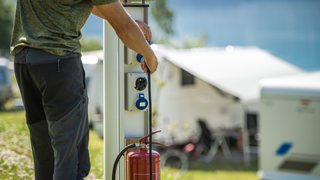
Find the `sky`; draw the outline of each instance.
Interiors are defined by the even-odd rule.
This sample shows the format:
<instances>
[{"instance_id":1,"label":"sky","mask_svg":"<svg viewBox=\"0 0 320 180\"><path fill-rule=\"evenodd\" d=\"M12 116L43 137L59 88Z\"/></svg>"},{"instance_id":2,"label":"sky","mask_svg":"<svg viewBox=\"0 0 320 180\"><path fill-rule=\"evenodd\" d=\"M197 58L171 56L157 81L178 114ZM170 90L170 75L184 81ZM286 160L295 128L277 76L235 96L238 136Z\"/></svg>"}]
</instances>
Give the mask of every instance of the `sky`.
<instances>
[{"instance_id":1,"label":"sky","mask_svg":"<svg viewBox=\"0 0 320 180\"><path fill-rule=\"evenodd\" d=\"M195 38L202 34L208 34L206 46L225 47L229 45L236 46L255 46L268 51L278 57L307 71L315 71L320 70L320 10L320 1L314 0L212 0L168 0L168 5L175 13L173 25L175 32L172 40L179 41L184 36ZM84 37L97 37L102 40L102 20L92 15L83 29ZM149 12L149 24L154 31L156 28L156 24L153 20Z\"/></svg>"}]
</instances>

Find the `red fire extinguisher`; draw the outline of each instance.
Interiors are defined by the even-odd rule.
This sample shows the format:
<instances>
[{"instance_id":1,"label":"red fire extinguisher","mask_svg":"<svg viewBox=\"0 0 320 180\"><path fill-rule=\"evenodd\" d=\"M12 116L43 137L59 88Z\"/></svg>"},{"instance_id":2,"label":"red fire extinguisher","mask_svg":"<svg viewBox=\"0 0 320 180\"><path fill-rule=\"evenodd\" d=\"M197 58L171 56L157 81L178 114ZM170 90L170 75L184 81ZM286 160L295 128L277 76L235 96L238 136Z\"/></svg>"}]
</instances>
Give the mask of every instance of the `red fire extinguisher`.
<instances>
[{"instance_id":1,"label":"red fire extinguisher","mask_svg":"<svg viewBox=\"0 0 320 180\"><path fill-rule=\"evenodd\" d=\"M129 152L127 156L127 180L148 180L150 179L150 175L149 150L149 144L148 139L150 135L151 134L149 134L139 139L139 143L131 144L126 147L121 151L116 159L116 160L113 167L112 180L115 180L117 165L121 157L128 149L136 147L139 147L139 149ZM152 180L160 180L161 178L161 174L160 155L157 151L153 150L152 151ZM156 142L152 142L152 144L155 144L160 145L164 147L165 146L161 144ZM158 130L151 133L154 134L162 131Z\"/></svg>"},{"instance_id":2,"label":"red fire extinguisher","mask_svg":"<svg viewBox=\"0 0 320 180\"><path fill-rule=\"evenodd\" d=\"M139 142L140 144L139 149L129 152L127 156L127 180L149 180L150 178L149 161L149 157L148 140L149 134L140 139ZM160 180L161 178L160 154L156 151L152 150L152 179L155 180ZM164 147L165 146L161 144L156 142L152 142L152 144L156 144L160 145ZM151 133L154 134L160 132L162 130L158 130Z\"/></svg>"}]
</instances>

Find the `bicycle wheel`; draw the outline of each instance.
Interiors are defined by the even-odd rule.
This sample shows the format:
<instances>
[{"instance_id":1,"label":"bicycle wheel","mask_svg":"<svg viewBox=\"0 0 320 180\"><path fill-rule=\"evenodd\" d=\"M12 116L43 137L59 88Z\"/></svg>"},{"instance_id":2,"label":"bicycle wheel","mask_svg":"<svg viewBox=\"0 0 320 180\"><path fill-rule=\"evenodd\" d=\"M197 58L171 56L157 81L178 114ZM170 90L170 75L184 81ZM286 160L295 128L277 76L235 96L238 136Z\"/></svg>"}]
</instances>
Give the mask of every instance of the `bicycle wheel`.
<instances>
[{"instance_id":1,"label":"bicycle wheel","mask_svg":"<svg viewBox=\"0 0 320 180\"><path fill-rule=\"evenodd\" d=\"M189 164L188 159L188 158L185 154L180 151L174 149L166 151L162 154L161 155L161 165L162 171L164 171L166 175L170 178L178 179L180 178L187 172Z\"/></svg>"}]
</instances>

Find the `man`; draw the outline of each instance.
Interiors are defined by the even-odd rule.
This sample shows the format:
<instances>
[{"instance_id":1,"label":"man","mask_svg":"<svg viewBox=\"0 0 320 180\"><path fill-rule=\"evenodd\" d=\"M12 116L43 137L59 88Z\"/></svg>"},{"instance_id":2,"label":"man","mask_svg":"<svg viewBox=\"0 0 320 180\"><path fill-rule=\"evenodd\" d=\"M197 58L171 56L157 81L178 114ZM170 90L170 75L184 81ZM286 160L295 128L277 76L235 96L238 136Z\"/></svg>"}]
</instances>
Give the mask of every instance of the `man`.
<instances>
[{"instance_id":1,"label":"man","mask_svg":"<svg viewBox=\"0 0 320 180\"><path fill-rule=\"evenodd\" d=\"M82 179L88 175L90 168L90 163L88 149L88 127L87 106L88 100L86 91L85 76L81 60L81 46L79 41L81 37L81 30L91 12L96 15L108 21L124 44L128 47L144 56L147 62L140 67L147 73L147 66L152 74L158 66L156 57L145 40L144 33L147 39L151 40L151 32L147 25L139 21L135 23L117 0L18 0L11 44L11 54L15 56L14 61L15 73L25 107L27 124L29 129L34 160L35 180L74 180Z\"/></svg>"}]
</instances>

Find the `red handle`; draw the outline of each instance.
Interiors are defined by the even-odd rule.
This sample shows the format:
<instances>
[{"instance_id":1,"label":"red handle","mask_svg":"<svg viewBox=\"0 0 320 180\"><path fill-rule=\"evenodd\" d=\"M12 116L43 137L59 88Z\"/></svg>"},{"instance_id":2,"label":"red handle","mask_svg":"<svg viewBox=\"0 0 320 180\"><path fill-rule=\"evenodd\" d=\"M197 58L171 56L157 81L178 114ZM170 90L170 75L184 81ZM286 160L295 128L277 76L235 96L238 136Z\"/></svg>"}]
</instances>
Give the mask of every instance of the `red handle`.
<instances>
[{"instance_id":1,"label":"red handle","mask_svg":"<svg viewBox=\"0 0 320 180\"><path fill-rule=\"evenodd\" d=\"M165 147L163 144L155 142L152 142L152 144L156 144L161 146L164 147Z\"/></svg>"},{"instance_id":2,"label":"red handle","mask_svg":"<svg viewBox=\"0 0 320 180\"><path fill-rule=\"evenodd\" d=\"M145 136L140 139L139 140L140 143L145 143L145 140L149 138L149 134ZM152 135L157 133L160 132L161 132L161 130L157 130L157 131L152 132Z\"/></svg>"}]
</instances>

